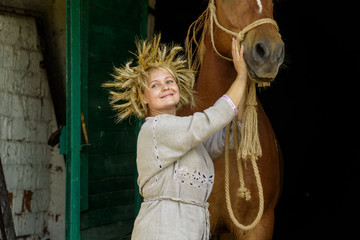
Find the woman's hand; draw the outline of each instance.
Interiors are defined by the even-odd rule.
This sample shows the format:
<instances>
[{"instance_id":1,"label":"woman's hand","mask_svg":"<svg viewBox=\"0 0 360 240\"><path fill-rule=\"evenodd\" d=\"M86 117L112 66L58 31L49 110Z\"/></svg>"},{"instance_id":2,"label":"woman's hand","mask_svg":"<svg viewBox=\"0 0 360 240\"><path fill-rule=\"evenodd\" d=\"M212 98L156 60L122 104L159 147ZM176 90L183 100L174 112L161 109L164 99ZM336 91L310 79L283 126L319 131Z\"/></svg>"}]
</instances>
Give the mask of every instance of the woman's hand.
<instances>
[{"instance_id":1,"label":"woman's hand","mask_svg":"<svg viewBox=\"0 0 360 240\"><path fill-rule=\"evenodd\" d=\"M237 41L237 39L233 38L232 41L232 54L234 66L237 72L238 76L239 77L246 81L247 80L247 76L248 74L246 64L243 56L244 52L244 47L242 44L240 50L239 49L239 45Z\"/></svg>"},{"instance_id":2,"label":"woman's hand","mask_svg":"<svg viewBox=\"0 0 360 240\"><path fill-rule=\"evenodd\" d=\"M236 39L234 37L232 40L232 53L234 66L237 72L237 76L235 80L230 88L227 93L236 105L238 109L238 120L242 120L245 110L246 106L247 92L247 82L248 76L247 67L243 56L244 52L243 44L239 51L239 45Z\"/></svg>"}]
</instances>

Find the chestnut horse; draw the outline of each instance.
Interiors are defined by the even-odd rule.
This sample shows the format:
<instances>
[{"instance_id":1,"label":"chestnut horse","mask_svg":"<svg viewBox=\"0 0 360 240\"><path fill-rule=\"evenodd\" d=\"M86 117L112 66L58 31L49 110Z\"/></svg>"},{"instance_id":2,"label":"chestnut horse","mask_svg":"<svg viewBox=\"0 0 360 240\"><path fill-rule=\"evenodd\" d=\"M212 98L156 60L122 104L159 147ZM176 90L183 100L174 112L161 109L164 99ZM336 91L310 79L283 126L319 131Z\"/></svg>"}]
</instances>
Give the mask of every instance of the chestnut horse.
<instances>
[{"instance_id":1,"label":"chestnut horse","mask_svg":"<svg viewBox=\"0 0 360 240\"><path fill-rule=\"evenodd\" d=\"M196 48L199 59L199 72L196 84L197 97L199 101L198 107L190 111L186 110L180 112L181 115L203 110L209 107L228 90L236 74L231 58L231 40L235 35L245 47L244 55L247 65L250 79L258 83L267 82L273 82L284 59L284 44L278 31L277 26L273 18L273 4L271 0L215 0L210 0L208 7L198 20L190 26L188 34ZM210 205L209 209L210 213L211 231L214 239L256 239L261 240L272 239L274 222L274 209L278 201L281 190L282 180L282 158L272 126L261 105L257 99L258 128L260 141L263 155L257 159L258 170L260 174L264 201L262 214L259 222L250 230L243 230L235 226L234 222L230 219L225 199L224 180L224 159L218 159L214 160L216 178L209 201ZM252 195L251 201L247 201L237 196L239 185L235 154L230 156L230 192L231 204L236 220L245 226L252 224L259 212L259 195L252 164L243 164L245 182ZM187 53L194 53L187 40ZM192 62L196 69L196 55ZM199 32L200 28L202 32L199 41Z\"/></svg>"}]
</instances>

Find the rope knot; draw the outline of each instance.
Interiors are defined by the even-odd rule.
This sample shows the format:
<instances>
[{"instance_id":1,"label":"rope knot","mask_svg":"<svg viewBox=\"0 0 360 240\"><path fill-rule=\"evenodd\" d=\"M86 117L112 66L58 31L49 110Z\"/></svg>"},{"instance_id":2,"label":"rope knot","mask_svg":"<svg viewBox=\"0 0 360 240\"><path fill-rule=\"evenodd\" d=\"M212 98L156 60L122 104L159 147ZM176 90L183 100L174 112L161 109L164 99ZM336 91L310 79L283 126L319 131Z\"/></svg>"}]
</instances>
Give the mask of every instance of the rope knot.
<instances>
[{"instance_id":1,"label":"rope knot","mask_svg":"<svg viewBox=\"0 0 360 240\"><path fill-rule=\"evenodd\" d=\"M214 13L216 13L216 7L214 3L210 1L208 7L210 10L211 11Z\"/></svg>"},{"instance_id":2,"label":"rope knot","mask_svg":"<svg viewBox=\"0 0 360 240\"><path fill-rule=\"evenodd\" d=\"M258 105L256 101L248 101L246 104L246 106L256 107Z\"/></svg>"},{"instance_id":3,"label":"rope knot","mask_svg":"<svg viewBox=\"0 0 360 240\"><path fill-rule=\"evenodd\" d=\"M245 37L245 33L242 31L240 31L237 35L237 40L240 44L244 39Z\"/></svg>"},{"instance_id":4,"label":"rope knot","mask_svg":"<svg viewBox=\"0 0 360 240\"><path fill-rule=\"evenodd\" d=\"M238 187L237 196L238 196L245 199L247 201L249 201L251 198L251 193L249 189L245 187L240 187L239 189Z\"/></svg>"}]
</instances>

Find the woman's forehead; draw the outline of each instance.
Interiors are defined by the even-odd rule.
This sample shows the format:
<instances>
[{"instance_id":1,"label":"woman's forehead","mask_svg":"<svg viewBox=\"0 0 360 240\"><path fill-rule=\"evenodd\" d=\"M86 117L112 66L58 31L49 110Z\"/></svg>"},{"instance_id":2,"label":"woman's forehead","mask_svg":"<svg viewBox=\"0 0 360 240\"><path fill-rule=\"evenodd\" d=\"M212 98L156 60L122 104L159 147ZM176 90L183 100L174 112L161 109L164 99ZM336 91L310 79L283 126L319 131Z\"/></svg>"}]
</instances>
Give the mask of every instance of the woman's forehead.
<instances>
[{"instance_id":1,"label":"woman's forehead","mask_svg":"<svg viewBox=\"0 0 360 240\"><path fill-rule=\"evenodd\" d=\"M155 80L159 80L164 79L169 77L174 78L175 78L173 74L168 70L164 68L154 68L149 71L149 79L148 77L147 82L149 82Z\"/></svg>"}]
</instances>

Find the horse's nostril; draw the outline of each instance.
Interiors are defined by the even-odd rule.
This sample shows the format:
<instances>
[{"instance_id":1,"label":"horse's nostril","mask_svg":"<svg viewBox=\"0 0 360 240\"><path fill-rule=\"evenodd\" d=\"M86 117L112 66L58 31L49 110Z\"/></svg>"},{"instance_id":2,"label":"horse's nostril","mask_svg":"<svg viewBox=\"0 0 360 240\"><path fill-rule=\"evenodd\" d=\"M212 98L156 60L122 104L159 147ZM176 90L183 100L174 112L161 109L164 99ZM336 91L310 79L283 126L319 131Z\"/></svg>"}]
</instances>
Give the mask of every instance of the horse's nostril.
<instances>
[{"instance_id":1,"label":"horse's nostril","mask_svg":"<svg viewBox=\"0 0 360 240\"><path fill-rule=\"evenodd\" d=\"M258 57L262 59L266 58L265 57L265 51L263 46L261 45L263 44L257 44L255 49Z\"/></svg>"},{"instance_id":2,"label":"horse's nostril","mask_svg":"<svg viewBox=\"0 0 360 240\"><path fill-rule=\"evenodd\" d=\"M259 64L263 64L266 58L267 51L266 48L263 43L259 42L260 43L257 43L253 49L253 56L255 61Z\"/></svg>"}]
</instances>

